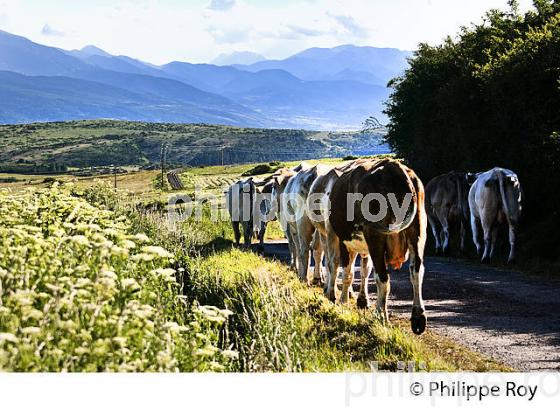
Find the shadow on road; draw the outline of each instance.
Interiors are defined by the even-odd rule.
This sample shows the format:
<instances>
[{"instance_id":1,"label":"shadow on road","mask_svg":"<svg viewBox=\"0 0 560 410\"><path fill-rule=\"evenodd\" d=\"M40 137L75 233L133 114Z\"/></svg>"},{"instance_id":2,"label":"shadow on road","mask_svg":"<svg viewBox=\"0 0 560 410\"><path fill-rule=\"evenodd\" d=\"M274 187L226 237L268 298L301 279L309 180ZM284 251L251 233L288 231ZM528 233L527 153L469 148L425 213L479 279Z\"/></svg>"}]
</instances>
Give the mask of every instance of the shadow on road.
<instances>
[{"instance_id":1,"label":"shadow on road","mask_svg":"<svg viewBox=\"0 0 560 410\"><path fill-rule=\"evenodd\" d=\"M426 269L423 292L429 319L429 326L436 331L469 347L502 361L508 365L523 371L538 370L560 370L560 283L531 277L516 271L480 265L474 262L455 259L428 257L425 263ZM412 301L412 291L407 267L391 274L391 285L390 310L392 314L410 316ZM265 244L263 255L286 263L290 258L286 242L279 241ZM370 297L375 300L375 286L370 277ZM355 290L358 290L359 268L356 268Z\"/></svg>"}]
</instances>

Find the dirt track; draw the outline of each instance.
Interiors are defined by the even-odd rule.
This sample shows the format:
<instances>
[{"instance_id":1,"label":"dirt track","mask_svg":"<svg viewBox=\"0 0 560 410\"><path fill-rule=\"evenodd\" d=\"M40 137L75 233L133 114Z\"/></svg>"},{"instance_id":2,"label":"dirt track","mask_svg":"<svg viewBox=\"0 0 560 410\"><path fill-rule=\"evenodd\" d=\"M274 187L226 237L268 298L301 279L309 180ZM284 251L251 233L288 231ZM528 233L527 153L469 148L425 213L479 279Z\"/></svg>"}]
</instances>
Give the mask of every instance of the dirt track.
<instances>
[{"instance_id":1,"label":"dirt track","mask_svg":"<svg viewBox=\"0 0 560 410\"><path fill-rule=\"evenodd\" d=\"M513 368L523 371L560 370L560 283L531 277L516 271L484 266L474 262L452 259L427 257L423 291L428 317L428 325L431 329L472 349L494 358ZM391 276L390 313L408 317L410 315L412 292L407 270L403 268ZM276 242L265 245L265 255L286 261L288 257L287 243ZM375 285L370 281L370 298L375 301ZM359 283L355 282L354 289L358 290Z\"/></svg>"}]
</instances>

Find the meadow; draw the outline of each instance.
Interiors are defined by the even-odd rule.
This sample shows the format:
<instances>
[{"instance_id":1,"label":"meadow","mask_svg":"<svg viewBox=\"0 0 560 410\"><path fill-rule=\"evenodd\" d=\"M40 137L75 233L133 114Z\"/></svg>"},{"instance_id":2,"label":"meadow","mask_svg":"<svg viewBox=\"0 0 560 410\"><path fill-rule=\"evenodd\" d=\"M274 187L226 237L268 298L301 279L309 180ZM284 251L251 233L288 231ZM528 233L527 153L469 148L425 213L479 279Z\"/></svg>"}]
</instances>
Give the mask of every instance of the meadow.
<instances>
[{"instance_id":1,"label":"meadow","mask_svg":"<svg viewBox=\"0 0 560 410\"><path fill-rule=\"evenodd\" d=\"M118 176L118 190L112 188L113 179L109 176L99 179L62 176L48 182L42 177L16 176L22 181L1 183L0 208L4 216L0 228L0 370L12 371L319 371L370 370L374 365L381 369L397 370L400 362L413 362L415 368L433 371L484 370L508 370L504 366L429 331L422 338L412 335L406 318L394 317L390 327L381 323L373 310L360 311L354 306L334 305L324 297L320 288L309 288L283 263L232 246L232 231L228 221L212 222L206 203L202 221L187 219L172 229L167 222L165 207L170 192L156 189L158 171L142 171ZM188 191L196 184L204 186L204 193L221 193L225 184L240 177L256 165L190 168L181 175ZM267 239L278 239L283 235L277 225L271 228Z\"/></svg>"},{"instance_id":2,"label":"meadow","mask_svg":"<svg viewBox=\"0 0 560 410\"><path fill-rule=\"evenodd\" d=\"M366 133L356 132L323 132L283 129L242 128L230 126L199 124L175 124L101 120L74 121L12 125L0 125L0 172L36 174L41 173L63 173L69 170L98 166L123 166L148 167L160 164L162 145L166 144L166 162L171 166L192 166L243 163L276 160L297 160L330 156L334 157L355 154L369 155L379 149L389 151L380 145L384 130Z\"/></svg>"}]
</instances>

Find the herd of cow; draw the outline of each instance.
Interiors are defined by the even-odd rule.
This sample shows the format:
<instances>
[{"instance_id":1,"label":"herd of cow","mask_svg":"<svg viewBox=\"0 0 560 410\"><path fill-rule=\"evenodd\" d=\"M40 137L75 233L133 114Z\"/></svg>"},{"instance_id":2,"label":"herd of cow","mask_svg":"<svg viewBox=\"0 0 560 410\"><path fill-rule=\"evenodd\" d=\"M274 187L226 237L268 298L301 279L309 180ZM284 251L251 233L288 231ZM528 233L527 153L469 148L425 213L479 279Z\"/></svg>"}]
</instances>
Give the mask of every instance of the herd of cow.
<instances>
[{"instance_id":1,"label":"herd of cow","mask_svg":"<svg viewBox=\"0 0 560 410\"><path fill-rule=\"evenodd\" d=\"M263 246L267 222L278 218L289 244L292 266L302 280L312 284L324 284L325 293L330 300L336 301L336 281L340 266L343 270L342 287L339 302L346 303L353 295L352 287L355 259L360 255L360 290L356 301L359 308L368 308L368 278L373 270L377 288L376 309L384 320L388 322L387 301L390 288L389 268L398 269L408 260L413 292L411 327L416 334L423 334L427 321L422 294L422 284L424 272L424 253L428 220L436 241L436 251L446 253L449 248L450 226L460 225L461 249L465 246L466 229L470 221L475 245L484 262L494 256L498 225L508 223L510 246L509 261L513 261L516 229L521 210L522 192L517 176L510 170L497 168L478 174L453 172L433 178L425 188L414 171L396 160L385 158L381 159L359 159L347 162L335 167L320 164L312 166L305 163L293 168L283 168L263 180L251 178L235 183L227 190L226 198L232 221L236 244L240 244L242 233L247 247L255 234ZM308 277L311 252L315 261L312 279ZM483 227L484 247L479 240L479 227ZM326 274L323 280L323 260Z\"/></svg>"}]
</instances>

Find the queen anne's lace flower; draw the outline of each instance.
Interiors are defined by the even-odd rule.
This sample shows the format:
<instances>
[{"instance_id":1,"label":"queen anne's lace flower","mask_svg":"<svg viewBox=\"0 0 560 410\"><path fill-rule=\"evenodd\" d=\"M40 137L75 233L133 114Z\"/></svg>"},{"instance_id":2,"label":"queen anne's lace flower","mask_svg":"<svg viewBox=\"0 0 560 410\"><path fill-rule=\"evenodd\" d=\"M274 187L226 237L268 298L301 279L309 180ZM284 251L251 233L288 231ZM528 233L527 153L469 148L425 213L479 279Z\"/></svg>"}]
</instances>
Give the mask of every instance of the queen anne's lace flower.
<instances>
[{"instance_id":1,"label":"queen anne's lace flower","mask_svg":"<svg viewBox=\"0 0 560 410\"><path fill-rule=\"evenodd\" d=\"M56 186L47 190L9 194L0 190L0 336L0 371L133 371L224 370L237 359L236 353L216 348L221 327L228 313L210 306L194 308L184 300L179 304L179 288L175 279L176 271L169 267L174 255L163 247L148 244L152 242L146 234L132 234L126 217L105 209L98 208Z\"/></svg>"}]
</instances>

